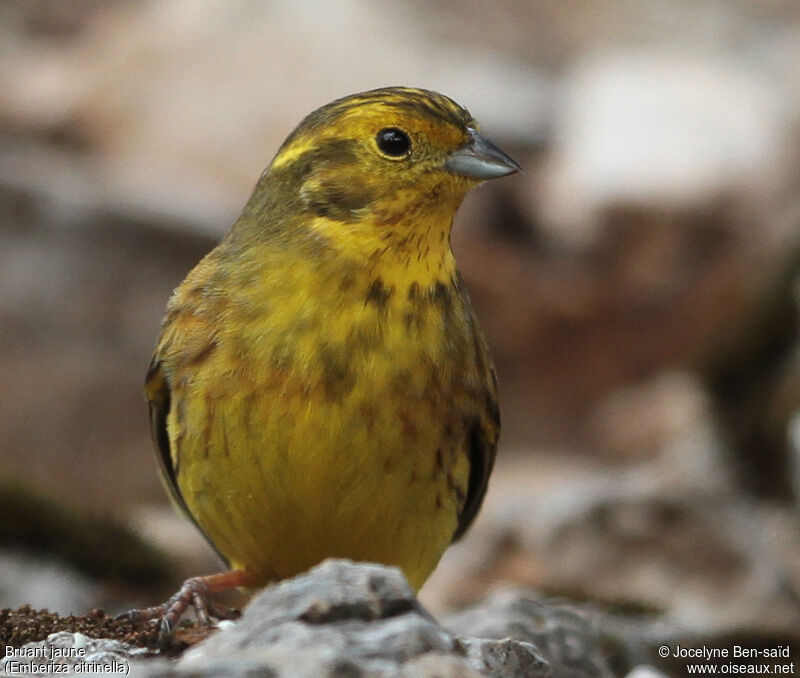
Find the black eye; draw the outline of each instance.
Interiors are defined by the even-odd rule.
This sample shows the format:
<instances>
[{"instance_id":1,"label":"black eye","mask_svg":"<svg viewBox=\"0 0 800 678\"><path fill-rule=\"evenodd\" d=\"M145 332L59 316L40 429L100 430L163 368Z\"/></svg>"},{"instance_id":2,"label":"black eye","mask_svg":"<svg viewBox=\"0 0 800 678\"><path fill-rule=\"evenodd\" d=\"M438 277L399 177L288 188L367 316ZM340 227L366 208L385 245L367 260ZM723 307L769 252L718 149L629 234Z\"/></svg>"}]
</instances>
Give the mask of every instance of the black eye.
<instances>
[{"instance_id":1,"label":"black eye","mask_svg":"<svg viewBox=\"0 0 800 678\"><path fill-rule=\"evenodd\" d=\"M386 128L378 132L376 140L379 149L388 156L397 157L401 157L406 155L410 152L411 142L407 134L398 128Z\"/></svg>"}]
</instances>

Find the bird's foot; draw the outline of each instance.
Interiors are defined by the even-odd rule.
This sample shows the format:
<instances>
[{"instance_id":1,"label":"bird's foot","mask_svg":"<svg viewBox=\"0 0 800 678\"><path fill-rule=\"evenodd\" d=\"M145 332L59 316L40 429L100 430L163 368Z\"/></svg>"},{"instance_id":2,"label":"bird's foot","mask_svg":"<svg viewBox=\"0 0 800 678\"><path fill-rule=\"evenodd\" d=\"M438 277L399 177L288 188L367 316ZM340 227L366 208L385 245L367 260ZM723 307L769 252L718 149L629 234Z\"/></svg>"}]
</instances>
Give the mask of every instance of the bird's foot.
<instances>
[{"instance_id":1,"label":"bird's foot","mask_svg":"<svg viewBox=\"0 0 800 678\"><path fill-rule=\"evenodd\" d=\"M212 623L212 618L225 618L229 616L226 608L214 602L211 597L214 593L252 584L250 576L242 570L234 570L213 575L194 577L186 580L177 592L164 604L152 607L132 610L118 616L114 619L135 622L154 620L160 620L159 638L163 642L170 637L176 624L189 608L193 607L201 624L208 625Z\"/></svg>"}]
</instances>

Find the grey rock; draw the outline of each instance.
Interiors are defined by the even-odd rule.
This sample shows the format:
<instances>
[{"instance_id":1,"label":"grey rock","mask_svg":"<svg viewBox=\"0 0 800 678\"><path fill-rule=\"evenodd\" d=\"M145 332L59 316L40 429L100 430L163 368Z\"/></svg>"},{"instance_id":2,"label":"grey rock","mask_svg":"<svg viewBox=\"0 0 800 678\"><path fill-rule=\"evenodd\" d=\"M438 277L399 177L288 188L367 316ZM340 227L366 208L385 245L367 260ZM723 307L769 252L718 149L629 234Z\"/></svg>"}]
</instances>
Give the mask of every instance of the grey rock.
<instances>
[{"instance_id":1,"label":"grey rock","mask_svg":"<svg viewBox=\"0 0 800 678\"><path fill-rule=\"evenodd\" d=\"M546 676L547 664L531 645L507 639L501 642L470 639L461 642L439 625L421 605L398 569L339 560L329 560L305 574L275 585L254 598L239 621L187 652L177 665L175 675L241 675L306 676L469 676L486 675L509 676Z\"/></svg>"},{"instance_id":2,"label":"grey rock","mask_svg":"<svg viewBox=\"0 0 800 678\"><path fill-rule=\"evenodd\" d=\"M686 661L659 657L658 647L689 647L730 648L735 644L755 648L796 647L797 634L726 632L707 633L673 624L662 615L618 615L591 605L558 602L524 590L498 590L481 603L437 623L419 603L398 568L330 559L307 573L272 586L255 597L238 622L226 622L214 636L188 650L181 659L149 658L147 650L132 648L118 641L88 638L79 633L54 633L43 643L32 643L27 648L81 648L83 660L114 666L120 663L130 667L130 675L138 678L204 676L229 676L385 678L438 677L445 678L490 676L496 678L604 678L614 676L639 676L682 675ZM0 671L15 672L7 660L0 664Z\"/></svg>"},{"instance_id":3,"label":"grey rock","mask_svg":"<svg viewBox=\"0 0 800 678\"><path fill-rule=\"evenodd\" d=\"M245 618L254 620L258 617L264 625L275 625L283 622L297 620L313 625L354 620L368 621L387 618L413 611L425 616L429 616L418 602L411 588L397 569L368 564L355 565L346 561L330 560L313 569L310 573L280 583L254 599L247 609Z\"/></svg>"},{"instance_id":4,"label":"grey rock","mask_svg":"<svg viewBox=\"0 0 800 678\"><path fill-rule=\"evenodd\" d=\"M535 651L535 658L544 658L549 664L554 675L561 678L597 676L602 677L613 675L606 658L605 640L598 627L596 618L572 606L555 604L537 599L533 595L510 591L499 591L489 597L486 602L450 616L444 620L445 626L456 635L495 639L512 639ZM527 666L529 673L507 674L512 675L549 675L546 673L535 673ZM522 648L517 647L513 651L518 658Z\"/></svg>"},{"instance_id":5,"label":"grey rock","mask_svg":"<svg viewBox=\"0 0 800 678\"><path fill-rule=\"evenodd\" d=\"M572 461L557 467L525 460L497 472L480 521L465 541L449 550L423 593L423 600L436 615L474 603L500 578L521 588L559 592L573 599L595 601L617 609L657 612L677 627L708 631L778 629L790 632L800 626L800 609L795 601L800 583L800 544L796 516L791 508L775 505L768 507L741 501L724 478L726 465L714 462L711 450L703 460L703 432L690 433L666 442L657 460L616 470L579 468Z\"/></svg>"},{"instance_id":6,"label":"grey rock","mask_svg":"<svg viewBox=\"0 0 800 678\"><path fill-rule=\"evenodd\" d=\"M439 678L478 678L487 674L472 669L465 665L462 660L453 656L436 653L428 653L406 663L398 674L398 678L416 678L420 676L435 676Z\"/></svg>"},{"instance_id":7,"label":"grey rock","mask_svg":"<svg viewBox=\"0 0 800 678\"><path fill-rule=\"evenodd\" d=\"M57 672L96 673L119 673L130 666L130 660L150 654L148 650L131 646L125 643L111 639L98 639L90 638L81 633L57 632L49 635L46 640L26 644L22 650L15 655L8 654L0 660L0 675L50 675Z\"/></svg>"},{"instance_id":8,"label":"grey rock","mask_svg":"<svg viewBox=\"0 0 800 678\"><path fill-rule=\"evenodd\" d=\"M256 676L304 678L337 677L354 678L409 677L475 678L482 676L537 678L551 675L550 665L536 647L526 640L456 637L437 622L420 603L398 568L329 559L309 572L267 588L253 599L237 622L226 622L215 635L186 651L178 661L160 657L145 659L150 651L131 647L114 640L89 638L78 633L52 634L46 641L25 646L30 650L44 646L51 657L55 648L75 648L81 651L80 657L68 660L73 664L80 660L116 667L123 664L132 676L151 678L158 676ZM15 672L8 659L0 664L0 670ZM601 675L596 673L570 673L576 676Z\"/></svg>"},{"instance_id":9,"label":"grey rock","mask_svg":"<svg viewBox=\"0 0 800 678\"><path fill-rule=\"evenodd\" d=\"M544 678L553 674L550 664L539 652L533 644L505 638L501 640L493 640L482 638L465 638L461 642L467 653L468 657L474 661L479 668L490 671L492 676L499 678Z\"/></svg>"}]
</instances>

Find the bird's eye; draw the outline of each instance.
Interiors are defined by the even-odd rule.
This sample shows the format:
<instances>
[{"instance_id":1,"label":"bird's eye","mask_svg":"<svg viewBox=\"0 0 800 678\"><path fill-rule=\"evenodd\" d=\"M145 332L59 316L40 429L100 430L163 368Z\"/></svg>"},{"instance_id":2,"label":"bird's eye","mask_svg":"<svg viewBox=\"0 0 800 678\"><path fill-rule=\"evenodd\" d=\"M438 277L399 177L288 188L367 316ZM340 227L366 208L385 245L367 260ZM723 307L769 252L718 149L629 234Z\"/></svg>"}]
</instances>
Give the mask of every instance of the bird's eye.
<instances>
[{"instance_id":1,"label":"bird's eye","mask_svg":"<svg viewBox=\"0 0 800 678\"><path fill-rule=\"evenodd\" d=\"M379 131L376 138L376 142L381 152L390 157L399 158L410 154L411 142L407 134L400 129L392 127L383 129Z\"/></svg>"}]
</instances>

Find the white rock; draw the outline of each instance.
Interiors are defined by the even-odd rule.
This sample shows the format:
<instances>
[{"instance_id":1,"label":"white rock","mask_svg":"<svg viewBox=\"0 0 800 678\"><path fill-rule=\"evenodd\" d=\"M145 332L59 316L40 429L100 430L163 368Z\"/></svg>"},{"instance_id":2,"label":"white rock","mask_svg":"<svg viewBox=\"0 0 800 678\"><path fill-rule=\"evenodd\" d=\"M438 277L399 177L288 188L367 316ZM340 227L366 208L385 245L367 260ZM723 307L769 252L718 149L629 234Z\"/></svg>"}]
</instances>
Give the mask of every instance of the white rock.
<instances>
[{"instance_id":1,"label":"white rock","mask_svg":"<svg viewBox=\"0 0 800 678\"><path fill-rule=\"evenodd\" d=\"M666 674L649 665L641 665L632 669L626 676L626 678L667 678Z\"/></svg>"},{"instance_id":2,"label":"white rock","mask_svg":"<svg viewBox=\"0 0 800 678\"><path fill-rule=\"evenodd\" d=\"M598 237L598 218L604 208L615 205L646 205L658 208L697 208L732 192L740 199L747 196L758 202L779 191L790 178L791 121L796 110L779 84L768 80L764 73L736 60L646 49L630 49L592 55L577 65L565 82L561 110L555 113L554 148L540 196L542 209L556 236L588 245Z\"/></svg>"}]
</instances>

